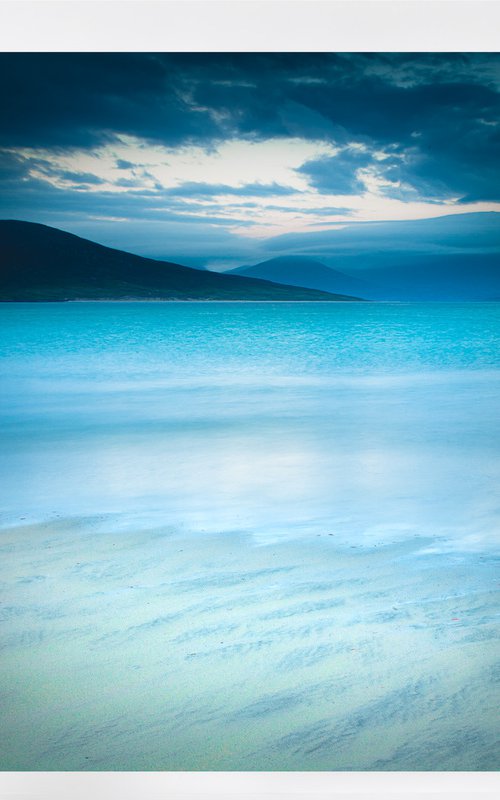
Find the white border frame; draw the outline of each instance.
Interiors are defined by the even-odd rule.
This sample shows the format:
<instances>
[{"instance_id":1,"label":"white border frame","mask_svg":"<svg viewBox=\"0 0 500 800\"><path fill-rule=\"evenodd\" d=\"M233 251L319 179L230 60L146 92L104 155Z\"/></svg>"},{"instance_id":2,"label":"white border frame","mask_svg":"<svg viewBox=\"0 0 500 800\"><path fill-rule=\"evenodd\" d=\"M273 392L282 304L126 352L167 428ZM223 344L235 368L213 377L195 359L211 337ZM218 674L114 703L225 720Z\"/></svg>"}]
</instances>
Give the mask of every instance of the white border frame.
<instances>
[{"instance_id":1,"label":"white border frame","mask_svg":"<svg viewBox=\"0 0 500 800\"><path fill-rule=\"evenodd\" d=\"M0 50L6 52L32 51L221 52L321 52L426 52L499 52L500 0L342 0L176 0L0 0ZM500 795L500 781L497 773L471 772L330 772L101 772L0 772L0 800L99 800L155 800L162 797L171 800L309 800L450 800L492 800Z\"/></svg>"},{"instance_id":2,"label":"white border frame","mask_svg":"<svg viewBox=\"0 0 500 800\"><path fill-rule=\"evenodd\" d=\"M473 772L222 772L12 772L0 774L0 799L5 800L109 800L228 800L493 800L498 797L499 779L496 773Z\"/></svg>"},{"instance_id":3,"label":"white border frame","mask_svg":"<svg viewBox=\"0 0 500 800\"><path fill-rule=\"evenodd\" d=\"M0 5L0 51L111 51L162 52L300 51L304 52L435 51L497 51L499 45L500 3L495 0L315 0L137 0L1 0Z\"/></svg>"}]
</instances>

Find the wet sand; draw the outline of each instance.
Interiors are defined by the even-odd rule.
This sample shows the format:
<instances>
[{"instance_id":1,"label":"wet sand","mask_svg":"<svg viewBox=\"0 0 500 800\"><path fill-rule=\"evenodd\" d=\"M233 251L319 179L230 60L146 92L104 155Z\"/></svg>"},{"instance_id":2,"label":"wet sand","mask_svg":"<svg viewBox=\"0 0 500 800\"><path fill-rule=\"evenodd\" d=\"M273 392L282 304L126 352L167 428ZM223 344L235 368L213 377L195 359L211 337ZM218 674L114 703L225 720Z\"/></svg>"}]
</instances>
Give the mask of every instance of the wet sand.
<instances>
[{"instance_id":1,"label":"wet sand","mask_svg":"<svg viewBox=\"0 0 500 800\"><path fill-rule=\"evenodd\" d=\"M492 558L480 553L436 552L424 538L350 546L334 528L314 536L263 543L243 532L210 533L164 528L136 530L116 515L82 519L52 520L40 525L16 525L0 532L3 595L2 728L8 732L0 744L0 765L3 770L488 770L496 768L495 662L499 654L494 625L494 597L499 585Z\"/></svg>"}]
</instances>

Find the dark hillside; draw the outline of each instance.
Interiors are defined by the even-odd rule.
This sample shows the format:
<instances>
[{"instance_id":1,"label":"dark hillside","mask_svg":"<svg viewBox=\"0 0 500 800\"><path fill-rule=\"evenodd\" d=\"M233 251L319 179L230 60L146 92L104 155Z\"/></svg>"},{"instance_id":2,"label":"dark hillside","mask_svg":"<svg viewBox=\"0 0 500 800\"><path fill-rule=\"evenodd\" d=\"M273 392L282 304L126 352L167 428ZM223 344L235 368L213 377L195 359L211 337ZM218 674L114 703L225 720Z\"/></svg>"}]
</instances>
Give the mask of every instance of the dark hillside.
<instances>
[{"instance_id":1,"label":"dark hillside","mask_svg":"<svg viewBox=\"0 0 500 800\"><path fill-rule=\"evenodd\" d=\"M249 300L273 300L277 301L318 300L328 301L350 299L316 290L286 286L262 280L197 270L171 262L157 261L110 248L48 226L28 222L4 220L0 222L0 301L59 301L80 299Z\"/></svg>"}]
</instances>

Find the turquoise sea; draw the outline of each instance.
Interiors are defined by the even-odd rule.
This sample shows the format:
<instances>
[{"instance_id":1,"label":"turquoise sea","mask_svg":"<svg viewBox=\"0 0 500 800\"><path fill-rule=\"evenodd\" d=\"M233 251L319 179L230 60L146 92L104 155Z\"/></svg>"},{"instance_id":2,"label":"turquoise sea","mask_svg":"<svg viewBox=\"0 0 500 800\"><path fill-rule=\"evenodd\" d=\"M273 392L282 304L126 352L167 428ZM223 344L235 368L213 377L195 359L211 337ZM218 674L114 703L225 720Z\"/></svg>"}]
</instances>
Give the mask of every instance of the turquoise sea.
<instances>
[{"instance_id":1,"label":"turquoise sea","mask_svg":"<svg viewBox=\"0 0 500 800\"><path fill-rule=\"evenodd\" d=\"M1 373L0 536L2 605L0 675L2 690L0 770L494 770L500 766L497 716L499 667L497 555L500 523L500 303L180 303L121 303L1 304Z\"/></svg>"}]
</instances>

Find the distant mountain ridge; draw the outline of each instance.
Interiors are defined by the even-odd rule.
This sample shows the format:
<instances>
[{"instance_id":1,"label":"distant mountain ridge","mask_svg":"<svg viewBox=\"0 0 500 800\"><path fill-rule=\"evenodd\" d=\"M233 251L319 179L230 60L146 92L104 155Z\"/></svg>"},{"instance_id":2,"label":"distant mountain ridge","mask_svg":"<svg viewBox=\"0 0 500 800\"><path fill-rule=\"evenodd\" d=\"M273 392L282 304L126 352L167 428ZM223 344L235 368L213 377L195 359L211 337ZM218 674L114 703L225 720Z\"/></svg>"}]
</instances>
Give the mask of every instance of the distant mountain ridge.
<instances>
[{"instance_id":1,"label":"distant mountain ridge","mask_svg":"<svg viewBox=\"0 0 500 800\"><path fill-rule=\"evenodd\" d=\"M453 214L424 219L360 222L349 224L342 228L303 233L289 233L280 235L266 242L266 250L268 254L292 256L316 261L334 272L360 281L358 289L337 279L333 284L327 273L315 271L314 279L303 284L325 289L359 295L371 300L424 301L496 300L500 295L500 213L496 211ZM273 274L259 270L261 276Z\"/></svg>"},{"instance_id":2,"label":"distant mountain ridge","mask_svg":"<svg viewBox=\"0 0 500 800\"><path fill-rule=\"evenodd\" d=\"M405 301L454 300L497 300L500 295L500 254L492 252L478 253L471 252L417 253L413 251L394 251L374 252L325 253L324 259L351 270L351 274L338 270L319 260L303 256L284 256L271 259L252 266L235 268L230 273L280 282L286 284L357 296L372 300Z\"/></svg>"},{"instance_id":3,"label":"distant mountain ridge","mask_svg":"<svg viewBox=\"0 0 500 800\"><path fill-rule=\"evenodd\" d=\"M303 256L280 256L251 266L244 266L233 269L224 274L234 274L274 281L294 286L300 286L343 294L362 296L367 296L370 291L370 282L351 276L329 267L318 260Z\"/></svg>"},{"instance_id":4,"label":"distant mountain ridge","mask_svg":"<svg viewBox=\"0 0 500 800\"><path fill-rule=\"evenodd\" d=\"M36 223L13 220L0 220L0 301L50 301L111 299L208 300L332 301L357 299L305 288L287 286L263 280L236 275L227 275L185 267L177 263L153 260L104 246L58 229Z\"/></svg>"}]
</instances>

